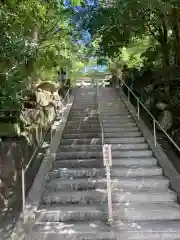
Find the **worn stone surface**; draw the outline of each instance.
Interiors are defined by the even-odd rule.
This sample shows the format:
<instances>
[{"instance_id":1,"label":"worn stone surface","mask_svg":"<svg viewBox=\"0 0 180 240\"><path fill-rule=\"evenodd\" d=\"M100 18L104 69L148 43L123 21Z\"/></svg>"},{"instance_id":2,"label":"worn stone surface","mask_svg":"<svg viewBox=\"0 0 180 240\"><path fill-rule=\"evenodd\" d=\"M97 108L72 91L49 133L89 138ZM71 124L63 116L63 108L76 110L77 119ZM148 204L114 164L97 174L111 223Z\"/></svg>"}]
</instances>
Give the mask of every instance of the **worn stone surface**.
<instances>
[{"instance_id":1,"label":"worn stone surface","mask_svg":"<svg viewBox=\"0 0 180 240\"><path fill-rule=\"evenodd\" d=\"M158 121L160 125L165 131L169 130L172 126L173 122L172 113L170 111L166 110L164 111L160 114L160 115L158 119Z\"/></svg>"},{"instance_id":2,"label":"worn stone surface","mask_svg":"<svg viewBox=\"0 0 180 240\"><path fill-rule=\"evenodd\" d=\"M100 88L97 96L96 89L90 88L74 90L75 101L72 107L70 116L64 132L62 138L61 146L57 149L54 162L51 161L52 169L44 176L45 182L40 174L39 177L44 184L43 187L38 183L38 188L36 188L31 197L36 203L34 208L35 214L35 219L34 224L29 232L28 240L35 239L76 239L80 240L85 239L99 239L103 240L112 239L118 239L125 240L129 239L156 240L167 239L176 240L180 235L180 230L177 226L177 221L180 225L180 208L177 202L177 194L168 188L169 180L163 176L163 170L168 177L171 176L170 182L174 184L179 178L170 164L170 172L168 176L167 172L168 170L163 162L165 156L159 146L155 150L152 144L152 136L148 135L145 127L140 124L142 121L137 119L134 110L122 94L120 99L115 90L111 88ZM102 138L100 125L104 127L105 136L103 143L112 143L112 165L111 169L112 189L112 208L114 221L112 227L105 225L108 218L108 198L106 186L106 171L102 164L102 150L99 147L100 143L93 140ZM127 128L131 128L131 125L121 127L121 123L133 123L139 126L140 131L135 134L131 130L127 135ZM88 134L82 133L85 126L94 129L94 133ZM97 111L97 102L99 103L101 112L100 116L96 114L92 118L90 113ZM119 123L119 127L116 127L116 131L109 132L113 125ZM70 124L74 126L78 126L70 129L71 133L66 134ZM77 108L82 114L76 115ZM88 149L88 143L94 145ZM97 123L99 123L100 133L98 130ZM122 108L124 113L123 117L121 112ZM87 125L81 123L88 121ZM126 128L125 135L124 134L123 128ZM157 160L161 166L157 166ZM103 126L104 122L109 125ZM41 191L37 191L41 186ZM36 195L39 195L38 201ZM119 109L115 108L119 105ZM174 172L174 176L170 175ZM124 110L126 107L126 114ZM138 140L140 144L137 145Z\"/></svg>"},{"instance_id":3,"label":"worn stone surface","mask_svg":"<svg viewBox=\"0 0 180 240\"><path fill-rule=\"evenodd\" d=\"M45 90L43 91L36 91L36 100L37 104L43 107L48 106L50 103L52 99L52 94L49 92Z\"/></svg>"},{"instance_id":4,"label":"worn stone surface","mask_svg":"<svg viewBox=\"0 0 180 240\"><path fill-rule=\"evenodd\" d=\"M136 116L136 111L134 107L129 103L126 97L123 92L120 93L126 105L130 110L131 108L132 117L133 115L134 119L138 125L143 134L152 150L154 155L157 159L158 160L158 164L162 167L165 175L166 176L170 179L171 185L171 186L176 192L179 196L180 189L179 185L180 177L179 173L177 172L172 163L168 158L166 154L161 147L157 141L157 145L155 148L154 142L154 138L152 134L145 124L141 119L138 120Z\"/></svg>"},{"instance_id":5,"label":"worn stone surface","mask_svg":"<svg viewBox=\"0 0 180 240\"><path fill-rule=\"evenodd\" d=\"M18 195L21 191L20 185L21 177L20 179L21 173L21 166L24 159L26 164L33 150L33 146L28 146L25 138L22 137L18 139L11 138L13 139L7 139L1 142L0 143L0 182L1 180L0 189L0 195L1 203L0 208L3 209L3 208L11 205L11 200L17 200L13 198L16 194Z\"/></svg>"},{"instance_id":6,"label":"worn stone surface","mask_svg":"<svg viewBox=\"0 0 180 240\"><path fill-rule=\"evenodd\" d=\"M31 86L22 93L24 106L20 115L20 122L16 123L0 123L0 136L4 137L0 144L0 208L3 212L0 217L0 225L4 226L10 221L10 217L12 214L12 224L8 231L11 231L12 226L19 213L21 206L21 171L22 165L27 165L38 144L41 142L43 136L58 113L61 109L62 97L57 94L58 86L54 85L48 89L47 84L45 91L42 87L37 89L38 84ZM43 147L31 165L31 170L26 175L26 189L29 189L33 181L42 159L46 147ZM50 137L49 138L49 132L45 140L48 142ZM0 231L4 233L4 229L0 229Z\"/></svg>"},{"instance_id":7,"label":"worn stone surface","mask_svg":"<svg viewBox=\"0 0 180 240\"><path fill-rule=\"evenodd\" d=\"M56 130L53 136L53 138L51 144L48 149L48 150L45 155L39 170L35 178L32 186L26 199L25 211L24 213L25 218L23 221L22 215L19 219L16 224L11 236L11 239L16 240L20 238L24 240L28 240L30 239L28 235L28 234L32 227L34 216L35 211L38 207L41 200L41 196L44 190L44 186L46 177L46 175L51 168L52 167L52 163L55 157L56 153L56 151L60 143L64 127L66 123L70 108L71 108L71 100L69 103L65 108L63 118L58 121L58 126L56 126Z\"/></svg>"},{"instance_id":8,"label":"worn stone surface","mask_svg":"<svg viewBox=\"0 0 180 240\"><path fill-rule=\"evenodd\" d=\"M37 85L37 89L40 89L53 93L57 91L58 91L59 87L59 84L58 84L54 82L47 81L43 82Z\"/></svg>"}]
</instances>

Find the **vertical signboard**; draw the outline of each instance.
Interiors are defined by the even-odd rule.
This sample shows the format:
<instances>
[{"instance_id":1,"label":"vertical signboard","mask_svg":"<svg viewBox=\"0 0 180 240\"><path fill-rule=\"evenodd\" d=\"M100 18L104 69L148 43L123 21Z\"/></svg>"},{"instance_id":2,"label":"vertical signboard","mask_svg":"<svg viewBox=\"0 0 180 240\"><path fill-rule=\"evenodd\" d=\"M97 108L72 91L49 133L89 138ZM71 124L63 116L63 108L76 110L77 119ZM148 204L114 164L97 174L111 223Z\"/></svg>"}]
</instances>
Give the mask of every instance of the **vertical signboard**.
<instances>
[{"instance_id":1,"label":"vertical signboard","mask_svg":"<svg viewBox=\"0 0 180 240\"><path fill-rule=\"evenodd\" d=\"M111 187L111 180L110 176L111 176L110 170L110 166L112 166L112 158L111 145L106 144L104 145L103 146L103 163L106 168L107 187L108 201L108 223L111 224L112 224L113 220L112 202Z\"/></svg>"},{"instance_id":2,"label":"vertical signboard","mask_svg":"<svg viewBox=\"0 0 180 240\"><path fill-rule=\"evenodd\" d=\"M112 158L111 145L106 144L104 145L103 146L103 162L104 166L112 166Z\"/></svg>"}]
</instances>

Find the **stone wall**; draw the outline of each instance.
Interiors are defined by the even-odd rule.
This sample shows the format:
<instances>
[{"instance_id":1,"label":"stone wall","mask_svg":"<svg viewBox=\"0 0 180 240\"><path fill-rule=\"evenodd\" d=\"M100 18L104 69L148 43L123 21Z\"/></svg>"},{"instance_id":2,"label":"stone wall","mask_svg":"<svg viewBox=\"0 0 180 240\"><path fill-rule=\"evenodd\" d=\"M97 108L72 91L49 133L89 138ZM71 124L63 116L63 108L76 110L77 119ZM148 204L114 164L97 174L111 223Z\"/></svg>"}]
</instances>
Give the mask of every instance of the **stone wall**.
<instances>
[{"instance_id":1,"label":"stone wall","mask_svg":"<svg viewBox=\"0 0 180 240\"><path fill-rule=\"evenodd\" d=\"M0 121L0 138L2 139L0 143L0 209L7 208L11 205L14 200L21 196L21 173L22 165L27 165L32 154L38 144L42 139L43 134L44 134L54 119L61 107L63 98L58 94L59 87L57 84L50 82L44 82L39 84L31 86L23 92L23 107L19 115L19 119L15 122L10 122ZM32 173L28 174L31 178ZM29 184L27 182L27 187Z\"/></svg>"}]
</instances>

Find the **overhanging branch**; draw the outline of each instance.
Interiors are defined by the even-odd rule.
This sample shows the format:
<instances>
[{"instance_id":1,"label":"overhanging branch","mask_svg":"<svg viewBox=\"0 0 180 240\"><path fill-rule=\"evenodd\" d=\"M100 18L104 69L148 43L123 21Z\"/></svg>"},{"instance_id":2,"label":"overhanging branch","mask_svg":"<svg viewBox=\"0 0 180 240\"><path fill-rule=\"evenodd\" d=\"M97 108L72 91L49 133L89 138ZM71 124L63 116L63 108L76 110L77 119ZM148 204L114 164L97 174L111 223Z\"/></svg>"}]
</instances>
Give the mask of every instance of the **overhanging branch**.
<instances>
[{"instance_id":1,"label":"overhanging branch","mask_svg":"<svg viewBox=\"0 0 180 240\"><path fill-rule=\"evenodd\" d=\"M160 43L161 43L160 39L158 38L151 28L151 27L148 23L147 26L148 30L150 33L155 39L156 40Z\"/></svg>"}]
</instances>

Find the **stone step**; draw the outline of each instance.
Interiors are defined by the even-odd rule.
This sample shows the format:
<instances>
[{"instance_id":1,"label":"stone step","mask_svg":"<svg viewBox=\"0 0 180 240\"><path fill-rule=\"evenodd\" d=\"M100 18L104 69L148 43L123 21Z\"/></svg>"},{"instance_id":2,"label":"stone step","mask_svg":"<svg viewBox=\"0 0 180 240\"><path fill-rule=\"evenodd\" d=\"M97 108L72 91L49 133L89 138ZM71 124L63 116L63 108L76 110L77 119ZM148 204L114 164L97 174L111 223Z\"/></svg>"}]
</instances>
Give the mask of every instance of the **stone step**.
<instances>
[{"instance_id":1,"label":"stone step","mask_svg":"<svg viewBox=\"0 0 180 240\"><path fill-rule=\"evenodd\" d=\"M150 203L146 202L148 203L121 203L115 204L113 205L114 215L114 220L117 221L143 221L150 220L148 221L157 220L164 220L162 221L171 220L179 220L180 218L180 206L178 203L174 202L162 202Z\"/></svg>"},{"instance_id":2,"label":"stone step","mask_svg":"<svg viewBox=\"0 0 180 240\"><path fill-rule=\"evenodd\" d=\"M139 143L143 143L145 142L145 138L140 136L141 137L136 137L137 136L133 137L127 137L115 138L111 138L109 137L105 139L105 143L108 144L128 144Z\"/></svg>"},{"instance_id":3,"label":"stone step","mask_svg":"<svg viewBox=\"0 0 180 240\"><path fill-rule=\"evenodd\" d=\"M79 117L77 118L90 117L98 117L99 115L99 113L97 113L97 110L91 110L93 109L89 110L87 112L87 110L76 112L72 112L72 110L69 114L69 116L76 118Z\"/></svg>"},{"instance_id":4,"label":"stone step","mask_svg":"<svg viewBox=\"0 0 180 240\"><path fill-rule=\"evenodd\" d=\"M86 106L83 108L78 108L78 109L73 107L72 109L71 107L70 113L77 114L83 113L81 114L92 112L97 112L98 106L92 106L88 107L90 106Z\"/></svg>"},{"instance_id":5,"label":"stone step","mask_svg":"<svg viewBox=\"0 0 180 240\"><path fill-rule=\"evenodd\" d=\"M78 124L69 124L65 126L65 130L66 128L70 129L74 129L73 130L77 128L77 125L79 129L86 129L87 128L96 129L100 127L101 127L100 123L96 122L98 123L91 123L93 124L89 123L89 124L85 122L84 124L84 122L80 122L80 124L76 125Z\"/></svg>"},{"instance_id":6,"label":"stone step","mask_svg":"<svg viewBox=\"0 0 180 240\"><path fill-rule=\"evenodd\" d=\"M78 125L79 123L84 124L99 124L99 118L95 119L91 118L84 118L82 119L68 119L66 126L73 125ZM102 120L103 124L109 124L113 125L114 124L118 124L120 125L122 123L133 123L135 122L133 118L132 117L126 118L121 117L120 119L104 119Z\"/></svg>"},{"instance_id":7,"label":"stone step","mask_svg":"<svg viewBox=\"0 0 180 240\"><path fill-rule=\"evenodd\" d=\"M97 104L97 102L96 102L94 97L96 97L92 95L91 98L88 98L87 94L85 99L84 96L80 96L82 97L78 99L76 94L75 96L74 94L74 100L73 107L75 107L79 105L96 106Z\"/></svg>"},{"instance_id":8,"label":"stone step","mask_svg":"<svg viewBox=\"0 0 180 240\"><path fill-rule=\"evenodd\" d=\"M82 240L86 239L89 240L116 240L116 238L115 233L111 230L109 226L108 226L102 222L98 221L99 222L92 221L94 222L75 223L77 224L67 223L65 224L56 222L36 223L32 231L31 230L31 235L29 239L27 240L66 240Z\"/></svg>"},{"instance_id":9,"label":"stone step","mask_svg":"<svg viewBox=\"0 0 180 240\"><path fill-rule=\"evenodd\" d=\"M87 133L101 133L101 129L100 125L96 128L87 128L81 129L81 125L78 126L78 124L75 130L75 128L73 129L65 128L64 130L64 134L79 134L84 133L82 134Z\"/></svg>"},{"instance_id":10,"label":"stone step","mask_svg":"<svg viewBox=\"0 0 180 240\"><path fill-rule=\"evenodd\" d=\"M114 221L129 221L164 220L162 221L169 220L180 220L180 205L174 202L162 203L163 202L159 203L117 203L113 204L113 217ZM97 221L95 220L107 221L108 217L108 209L107 204L101 204L93 205L95 204L81 205L76 204L70 205L62 204L60 205L55 205L47 206L49 205L44 205L37 211L35 215L37 221L44 222L48 221L49 222L58 222L79 221Z\"/></svg>"},{"instance_id":11,"label":"stone step","mask_svg":"<svg viewBox=\"0 0 180 240\"><path fill-rule=\"evenodd\" d=\"M84 109L88 110L95 109L96 110L98 106L98 104L92 104L94 103L87 104L89 103L82 103L84 104L79 103L79 104L75 102L75 106L74 104L71 110L73 111L77 109L80 111L80 110Z\"/></svg>"},{"instance_id":12,"label":"stone step","mask_svg":"<svg viewBox=\"0 0 180 240\"><path fill-rule=\"evenodd\" d=\"M77 117L73 116L70 116L72 115L68 116L68 121L77 121L81 122L95 120L99 120L99 116L75 116Z\"/></svg>"},{"instance_id":13,"label":"stone step","mask_svg":"<svg viewBox=\"0 0 180 240\"><path fill-rule=\"evenodd\" d=\"M117 111L106 111L96 108L97 109L84 108L86 109L82 109L78 111L75 111L71 110L69 114L70 116L75 117L93 116L98 116L100 111L102 117L121 117L121 116L125 118L126 117L130 115L131 116L130 112L126 109L121 109Z\"/></svg>"},{"instance_id":14,"label":"stone step","mask_svg":"<svg viewBox=\"0 0 180 240\"><path fill-rule=\"evenodd\" d=\"M75 113L79 114L80 112L84 113L88 112L87 113L92 111L95 112L97 111L98 107L98 105L91 106L85 105L81 108L79 107L81 106L73 107L71 108L70 113Z\"/></svg>"},{"instance_id":15,"label":"stone step","mask_svg":"<svg viewBox=\"0 0 180 240\"><path fill-rule=\"evenodd\" d=\"M128 110L125 104L123 103L118 103L118 105L115 104L108 106L101 104L101 111L104 112L115 112L120 111L126 109L124 110Z\"/></svg>"},{"instance_id":16,"label":"stone step","mask_svg":"<svg viewBox=\"0 0 180 240\"><path fill-rule=\"evenodd\" d=\"M131 122L133 123L117 123L113 124L103 123L103 127L106 128L124 128L135 127L137 126L135 122ZM83 128L93 128L91 129L98 128L100 125L100 123L93 124L89 124L83 123L81 121L80 127ZM77 128L77 124L72 124L74 125L70 124L72 125L68 125L68 129L75 129Z\"/></svg>"},{"instance_id":17,"label":"stone step","mask_svg":"<svg viewBox=\"0 0 180 240\"><path fill-rule=\"evenodd\" d=\"M90 113L91 111L96 112L98 108L98 106L93 106L83 105L85 106L81 105L83 106L79 106L71 108L70 113L71 114L72 113L73 114L77 114L75 113L79 114L82 113L82 114L86 113Z\"/></svg>"},{"instance_id":18,"label":"stone step","mask_svg":"<svg viewBox=\"0 0 180 240\"><path fill-rule=\"evenodd\" d=\"M77 133L71 134L67 133L69 134L64 133L63 136L64 139L75 139L80 138L78 139L91 138L101 138L102 136L102 134L100 133L80 133L82 134ZM112 138L129 137L141 137L142 135L142 133L138 131L139 132L117 132L119 133L114 132L108 133L104 133L104 137L107 138Z\"/></svg>"},{"instance_id":19,"label":"stone step","mask_svg":"<svg viewBox=\"0 0 180 240\"><path fill-rule=\"evenodd\" d=\"M124 102L119 102L117 103L119 104L115 103L108 105L106 105L102 103L101 102L101 106L102 112L104 110L113 111L114 110L115 111L123 108L126 109L127 109L126 104L125 106Z\"/></svg>"},{"instance_id":20,"label":"stone step","mask_svg":"<svg viewBox=\"0 0 180 240\"><path fill-rule=\"evenodd\" d=\"M66 127L73 126L77 126L81 124L81 125L85 125L98 124L99 127L100 122L99 124L99 119L94 119L96 120L92 119L81 119L80 121L78 120L68 120L66 124Z\"/></svg>"},{"instance_id":21,"label":"stone step","mask_svg":"<svg viewBox=\"0 0 180 240\"><path fill-rule=\"evenodd\" d=\"M180 227L180 221L175 220L177 221L139 221L135 222L133 221L125 222L124 220L123 224L121 221L114 224L113 228L115 232L118 237L117 239L126 240L176 240L180 239L180 230L179 225Z\"/></svg>"},{"instance_id":22,"label":"stone step","mask_svg":"<svg viewBox=\"0 0 180 240\"><path fill-rule=\"evenodd\" d=\"M84 151L91 152L96 152L98 153L102 151L102 145L92 144L90 145L70 145L60 146L57 151L58 152L79 152L83 151L84 153Z\"/></svg>"},{"instance_id":23,"label":"stone step","mask_svg":"<svg viewBox=\"0 0 180 240\"><path fill-rule=\"evenodd\" d=\"M97 103L90 102L86 101L88 102L78 102L80 103L76 102L75 103L72 107L71 110L77 110L75 109L81 110L82 108L80 107L83 107L83 109L87 109L85 108L92 109L90 108L95 109L96 109L98 105Z\"/></svg>"},{"instance_id":24,"label":"stone step","mask_svg":"<svg viewBox=\"0 0 180 240\"><path fill-rule=\"evenodd\" d=\"M69 116L76 117L90 117L90 116L94 117L97 116L95 117L99 116L99 113L97 108L93 109L89 108L84 108L86 109L82 109L78 111L74 111L72 110L70 111Z\"/></svg>"},{"instance_id":25,"label":"stone step","mask_svg":"<svg viewBox=\"0 0 180 240\"><path fill-rule=\"evenodd\" d=\"M116 116L103 116L103 120L117 120L126 119L129 120L127 119L132 118L132 115L130 114L124 114L126 115Z\"/></svg>"},{"instance_id":26,"label":"stone step","mask_svg":"<svg viewBox=\"0 0 180 240\"><path fill-rule=\"evenodd\" d=\"M102 189L97 189L93 191L92 190L68 192L69 191L61 191L51 192L45 191L42 196L42 204L53 204L57 203L66 204L80 204L103 203L107 203L107 191ZM162 202L176 202L177 200L177 194L172 191L168 190L160 190L157 192L156 190L150 189L149 188L145 190L134 191L134 192L127 189L124 192L120 190L112 190L112 202L115 203L127 203L125 202L134 203L144 203L149 202L147 203L155 202L153 203Z\"/></svg>"},{"instance_id":27,"label":"stone step","mask_svg":"<svg viewBox=\"0 0 180 240\"><path fill-rule=\"evenodd\" d=\"M123 100L116 96L116 97L111 99L111 96L107 96L107 95L105 96L109 98L99 98L100 102L101 102L101 106L108 108L111 108L113 106L117 108L120 106L126 106Z\"/></svg>"},{"instance_id":28,"label":"stone step","mask_svg":"<svg viewBox=\"0 0 180 240\"><path fill-rule=\"evenodd\" d=\"M76 126L78 127L73 129L65 128L65 129L64 133L69 134L86 133L90 133L101 132L101 128L99 125L99 127L95 129L96 128L88 128L80 129L81 126ZM125 132L136 132L140 129L137 127L121 128L122 127L117 128L113 128L109 127L111 128L104 127L103 131L105 132L103 133L112 133L116 132L114 133Z\"/></svg>"},{"instance_id":29,"label":"stone step","mask_svg":"<svg viewBox=\"0 0 180 240\"><path fill-rule=\"evenodd\" d=\"M112 177L111 180L111 188L114 189L123 189L125 188L137 190L137 191L144 188L154 188L158 190L159 189L167 189L169 185L169 180L166 178L162 176L149 176L145 177L140 177L126 178L122 177L116 178ZM106 177L102 178L91 178L71 179L55 179L48 182L47 183L46 187L48 191L66 190L70 190L75 191L75 190L100 189L105 189L107 188L107 184Z\"/></svg>"},{"instance_id":30,"label":"stone step","mask_svg":"<svg viewBox=\"0 0 180 240\"><path fill-rule=\"evenodd\" d=\"M93 158L102 158L103 156L102 152L98 151L83 151L65 152L61 151L61 152L56 153L56 159L64 159L62 160L71 159L76 159ZM117 158L130 157L151 157L152 155L152 151L150 150L119 150L117 151L112 151L112 158Z\"/></svg>"},{"instance_id":31,"label":"stone step","mask_svg":"<svg viewBox=\"0 0 180 240\"><path fill-rule=\"evenodd\" d=\"M125 117L129 115L130 115L129 111L123 110L121 111L116 112L112 113L114 112L111 113L107 111L108 112L101 112L102 119L103 118L111 118L112 117L113 118L125 116Z\"/></svg>"},{"instance_id":32,"label":"stone step","mask_svg":"<svg viewBox=\"0 0 180 240\"><path fill-rule=\"evenodd\" d=\"M101 135L103 134L99 133L85 133L77 134L79 133L75 134L65 134L64 132L63 137L63 139L78 139L76 138L81 139L86 139L84 138L88 139L97 138L101 138Z\"/></svg>"},{"instance_id":33,"label":"stone step","mask_svg":"<svg viewBox=\"0 0 180 240\"><path fill-rule=\"evenodd\" d=\"M59 168L50 171L47 176L47 179L51 180L57 178L65 178L63 179L71 178L75 178L92 177L90 178L97 177L103 177L106 175L106 171L105 168L92 168L94 169L88 168L79 168L73 169L63 168ZM118 168L117 166L111 168L111 176L114 177L138 177L151 176L155 176L162 175L162 170L161 168L157 166L147 167L130 167L132 168L126 167L120 167Z\"/></svg>"},{"instance_id":34,"label":"stone step","mask_svg":"<svg viewBox=\"0 0 180 240\"><path fill-rule=\"evenodd\" d=\"M77 99L75 95L74 98L73 106L71 107L75 108L82 105L83 106L90 106L88 107L92 106L96 106L97 105L97 101L96 103L95 99Z\"/></svg>"},{"instance_id":35,"label":"stone step","mask_svg":"<svg viewBox=\"0 0 180 240\"><path fill-rule=\"evenodd\" d=\"M113 138L128 137L138 137L142 136L142 133L139 131L135 132L121 132L113 133L115 132L111 133L106 133L105 131L104 136L106 138Z\"/></svg>"},{"instance_id":36,"label":"stone step","mask_svg":"<svg viewBox=\"0 0 180 240\"><path fill-rule=\"evenodd\" d=\"M96 220L106 221L107 219L107 215L106 210L104 204L99 204L95 205L91 204L87 205L83 204L82 205L74 204L67 204L69 205L64 204L58 205L55 204L50 206L46 205L41 206L41 208L35 213L35 217L37 221L44 222L48 221L49 222L58 222L79 221L98 221Z\"/></svg>"},{"instance_id":37,"label":"stone step","mask_svg":"<svg viewBox=\"0 0 180 240\"><path fill-rule=\"evenodd\" d=\"M68 119L69 120L75 120L73 121L77 120L80 121L78 120L89 119L93 119L91 120L95 119L99 119L99 115L97 114L84 114L82 113L78 115L77 114L75 115L69 114Z\"/></svg>"},{"instance_id":38,"label":"stone step","mask_svg":"<svg viewBox=\"0 0 180 240\"><path fill-rule=\"evenodd\" d=\"M119 108L118 110L113 108L112 106L113 110L110 110L100 109L100 112L102 117L107 116L111 117L112 116L117 116L126 115L130 115L130 112L125 108Z\"/></svg>"},{"instance_id":39,"label":"stone step","mask_svg":"<svg viewBox=\"0 0 180 240\"><path fill-rule=\"evenodd\" d=\"M131 117L126 118L122 117L118 119L109 118L107 119L102 119L103 124L105 124L105 123L113 125L114 124L129 123L135 122L133 118Z\"/></svg>"},{"instance_id":40,"label":"stone step","mask_svg":"<svg viewBox=\"0 0 180 240\"><path fill-rule=\"evenodd\" d=\"M104 160L96 158L98 159L78 159L62 160L56 160L53 162L53 166L54 170L56 168L100 168L104 167L103 165L103 161Z\"/></svg>"},{"instance_id":41,"label":"stone step","mask_svg":"<svg viewBox=\"0 0 180 240\"><path fill-rule=\"evenodd\" d=\"M78 99L77 96L74 95L74 98L73 107L84 106L90 106L88 107L92 106L96 106L97 104L95 97L96 96L91 96L91 100L90 98L87 98L85 99L86 98L82 99L84 98Z\"/></svg>"},{"instance_id":42,"label":"stone step","mask_svg":"<svg viewBox=\"0 0 180 240\"><path fill-rule=\"evenodd\" d=\"M61 146L68 145L80 145L84 144L91 145L97 145L102 143L102 139L100 138L96 138L92 139L62 139L61 142ZM143 143L145 142L145 138L143 137L136 137L130 138L126 137L124 138L110 138L106 139L106 143L109 144L128 144L139 143Z\"/></svg>"},{"instance_id":43,"label":"stone step","mask_svg":"<svg viewBox=\"0 0 180 240\"><path fill-rule=\"evenodd\" d=\"M73 145L85 145L83 144L88 145L98 145L102 143L102 139L100 138L84 139L80 139L76 138L78 139L62 139L61 142L60 146Z\"/></svg>"},{"instance_id":44,"label":"stone step","mask_svg":"<svg viewBox=\"0 0 180 240\"><path fill-rule=\"evenodd\" d=\"M116 116L125 115L123 114L128 115L129 115L129 112L127 108L119 108L119 110L113 108L113 110L107 109L103 109L105 108L101 109L100 110L102 118L104 116Z\"/></svg>"},{"instance_id":45,"label":"stone step","mask_svg":"<svg viewBox=\"0 0 180 240\"><path fill-rule=\"evenodd\" d=\"M89 152L94 151L102 151L102 145L97 145L98 144L94 145L72 145L60 146L58 149L58 151L63 152L68 152L81 151L85 151ZM122 150L135 150L139 149L141 150L148 149L149 147L147 143L136 143L132 144L113 144L111 145L111 149L115 151Z\"/></svg>"},{"instance_id":46,"label":"stone step","mask_svg":"<svg viewBox=\"0 0 180 240\"><path fill-rule=\"evenodd\" d=\"M116 110L122 108L127 108L124 102L123 101L113 102L111 102L111 99L109 103L104 99L103 98L102 102L100 101L101 108L103 109L112 110L112 112L115 108ZM115 100L117 101L117 99Z\"/></svg>"},{"instance_id":47,"label":"stone step","mask_svg":"<svg viewBox=\"0 0 180 240\"><path fill-rule=\"evenodd\" d=\"M92 107L97 107L98 103L97 104L96 99L92 99L94 100L92 101L89 99L86 100L88 101L80 101L76 99L74 99L74 103L72 107L73 107L73 109L79 108L82 107L87 108L85 107L92 108L90 107L94 108Z\"/></svg>"},{"instance_id":48,"label":"stone step","mask_svg":"<svg viewBox=\"0 0 180 240\"><path fill-rule=\"evenodd\" d=\"M104 167L103 164L103 159L101 158L97 158L95 159L79 159L61 160L55 160L53 163L53 168L99 168ZM117 166L132 167L140 167L153 166L157 165L157 159L152 157L148 157L144 158L116 158L112 160L113 162L113 166Z\"/></svg>"},{"instance_id":49,"label":"stone step","mask_svg":"<svg viewBox=\"0 0 180 240\"><path fill-rule=\"evenodd\" d=\"M123 103L125 102L118 102L118 104L113 103L115 104L106 105L102 103L100 103L101 109L103 111L107 111L105 110L109 111L113 111L111 112L115 111L114 112L118 110L125 109L127 110L127 108L125 104Z\"/></svg>"}]
</instances>

